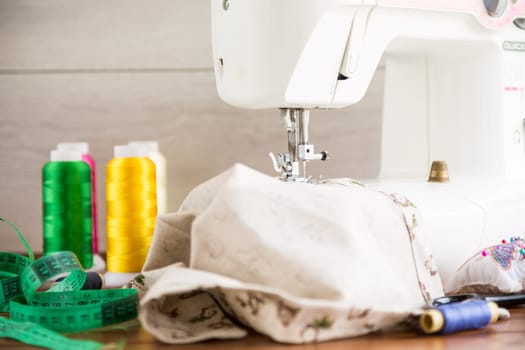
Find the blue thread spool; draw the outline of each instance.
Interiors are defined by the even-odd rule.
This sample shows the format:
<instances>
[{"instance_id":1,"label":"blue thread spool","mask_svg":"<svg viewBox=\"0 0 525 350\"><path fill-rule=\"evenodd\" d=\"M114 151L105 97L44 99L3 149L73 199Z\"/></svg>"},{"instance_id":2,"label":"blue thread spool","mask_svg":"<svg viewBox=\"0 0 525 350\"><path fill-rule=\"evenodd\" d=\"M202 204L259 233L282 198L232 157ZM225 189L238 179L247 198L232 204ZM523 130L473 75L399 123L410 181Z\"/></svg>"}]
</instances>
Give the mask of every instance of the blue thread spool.
<instances>
[{"instance_id":1,"label":"blue thread spool","mask_svg":"<svg viewBox=\"0 0 525 350\"><path fill-rule=\"evenodd\" d=\"M482 328L498 320L498 306L496 303L483 300L471 300L469 301L441 305L435 308L427 310L423 313L420 319L420 327L423 332L428 334L435 333L441 333L443 334L457 332L465 330Z\"/></svg>"}]
</instances>

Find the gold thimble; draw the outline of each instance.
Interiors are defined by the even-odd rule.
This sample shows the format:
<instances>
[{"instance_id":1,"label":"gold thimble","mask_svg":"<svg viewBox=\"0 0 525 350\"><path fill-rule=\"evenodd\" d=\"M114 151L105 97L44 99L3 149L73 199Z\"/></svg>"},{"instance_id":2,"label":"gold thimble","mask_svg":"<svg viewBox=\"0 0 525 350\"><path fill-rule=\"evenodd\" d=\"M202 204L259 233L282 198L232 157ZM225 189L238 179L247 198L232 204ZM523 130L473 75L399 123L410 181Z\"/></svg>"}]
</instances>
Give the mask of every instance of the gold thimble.
<instances>
[{"instance_id":1,"label":"gold thimble","mask_svg":"<svg viewBox=\"0 0 525 350\"><path fill-rule=\"evenodd\" d=\"M428 182L435 182L444 183L449 182L448 167L446 161L433 161L431 167L430 173L429 175Z\"/></svg>"}]
</instances>

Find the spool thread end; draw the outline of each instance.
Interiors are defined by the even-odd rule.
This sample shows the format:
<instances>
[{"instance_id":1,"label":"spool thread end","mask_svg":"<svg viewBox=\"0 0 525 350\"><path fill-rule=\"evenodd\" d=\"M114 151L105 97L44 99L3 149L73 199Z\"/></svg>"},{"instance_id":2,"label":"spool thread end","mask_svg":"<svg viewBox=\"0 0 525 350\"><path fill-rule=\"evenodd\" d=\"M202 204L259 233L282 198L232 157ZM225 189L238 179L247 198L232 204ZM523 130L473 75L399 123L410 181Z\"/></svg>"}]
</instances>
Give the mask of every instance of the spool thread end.
<instances>
[{"instance_id":1,"label":"spool thread end","mask_svg":"<svg viewBox=\"0 0 525 350\"><path fill-rule=\"evenodd\" d=\"M491 316L490 323L494 323L498 321L499 317L499 309L498 305L494 302L491 301L487 303L490 309Z\"/></svg>"},{"instance_id":2,"label":"spool thread end","mask_svg":"<svg viewBox=\"0 0 525 350\"><path fill-rule=\"evenodd\" d=\"M443 329L444 325L444 319L443 314L439 311L435 309L431 309L424 311L420 318L420 328L424 333L429 334L436 333Z\"/></svg>"}]
</instances>

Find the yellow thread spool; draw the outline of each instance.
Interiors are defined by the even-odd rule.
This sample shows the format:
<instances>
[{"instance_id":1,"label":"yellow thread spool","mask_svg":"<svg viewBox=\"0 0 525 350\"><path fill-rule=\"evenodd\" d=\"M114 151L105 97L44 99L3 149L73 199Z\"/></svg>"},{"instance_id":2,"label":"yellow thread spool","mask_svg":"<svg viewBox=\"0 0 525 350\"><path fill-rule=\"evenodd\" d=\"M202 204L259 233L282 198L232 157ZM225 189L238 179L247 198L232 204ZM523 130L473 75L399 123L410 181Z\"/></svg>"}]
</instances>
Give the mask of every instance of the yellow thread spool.
<instances>
[{"instance_id":1,"label":"yellow thread spool","mask_svg":"<svg viewBox=\"0 0 525 350\"><path fill-rule=\"evenodd\" d=\"M167 201L167 161L164 155L159 150L159 145L157 141L130 141L127 145L140 148L145 152L148 158L152 160L155 165L156 171L156 179L157 201L157 214L162 214L168 212Z\"/></svg>"},{"instance_id":2,"label":"yellow thread spool","mask_svg":"<svg viewBox=\"0 0 525 350\"><path fill-rule=\"evenodd\" d=\"M110 274L107 278L109 286L123 284L129 276L124 276L125 280L112 282L111 273L133 274L140 272L145 261L153 234L157 212L156 193L155 164L136 148L129 146L115 146L115 157L107 164L106 171L107 250L107 269Z\"/></svg>"}]
</instances>

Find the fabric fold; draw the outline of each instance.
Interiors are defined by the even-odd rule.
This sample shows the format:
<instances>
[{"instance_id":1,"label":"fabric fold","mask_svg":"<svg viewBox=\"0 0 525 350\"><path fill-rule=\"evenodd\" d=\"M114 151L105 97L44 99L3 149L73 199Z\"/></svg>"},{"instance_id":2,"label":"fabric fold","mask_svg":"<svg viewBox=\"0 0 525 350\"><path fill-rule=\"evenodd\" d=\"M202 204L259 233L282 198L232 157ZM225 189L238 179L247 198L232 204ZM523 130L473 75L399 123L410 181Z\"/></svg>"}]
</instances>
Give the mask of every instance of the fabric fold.
<instances>
[{"instance_id":1,"label":"fabric fold","mask_svg":"<svg viewBox=\"0 0 525 350\"><path fill-rule=\"evenodd\" d=\"M159 216L153 240L143 274L136 284L141 292L140 319L145 329L164 342L185 343L214 338L237 338L246 335L245 328L251 328L280 342L291 343L313 342L354 336L391 328L403 323L410 314L421 310L430 299L443 295L441 282L432 257L424 241L424 234L417 209L408 199L371 190L351 179L328 180L316 183L284 183L242 165L236 165L227 171L192 190L176 213Z\"/></svg>"}]
</instances>

